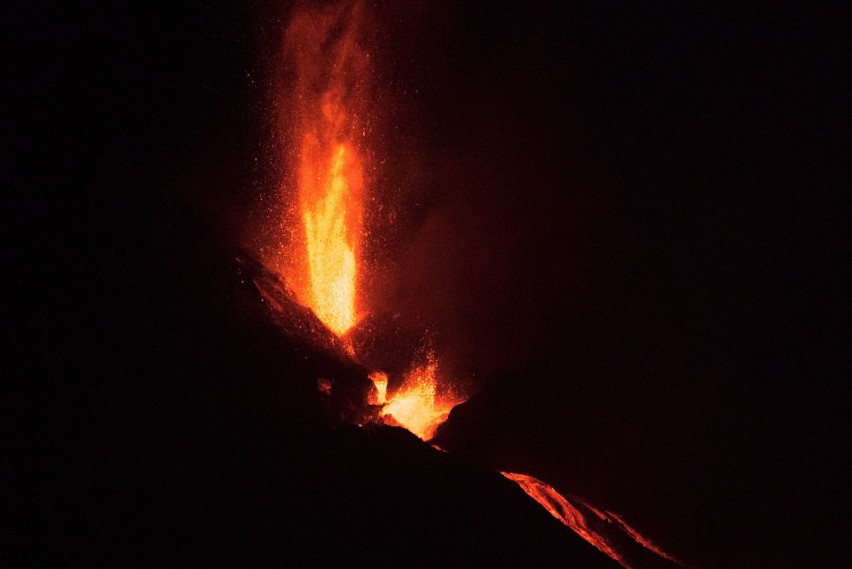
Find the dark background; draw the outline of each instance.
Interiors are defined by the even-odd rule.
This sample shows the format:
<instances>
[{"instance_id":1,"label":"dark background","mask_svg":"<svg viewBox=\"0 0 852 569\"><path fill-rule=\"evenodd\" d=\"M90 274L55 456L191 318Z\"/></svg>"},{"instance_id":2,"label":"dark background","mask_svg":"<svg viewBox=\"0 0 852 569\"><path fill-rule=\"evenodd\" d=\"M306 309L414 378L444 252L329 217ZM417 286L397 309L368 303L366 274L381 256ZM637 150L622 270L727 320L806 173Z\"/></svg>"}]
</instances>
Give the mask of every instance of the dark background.
<instances>
[{"instance_id":1,"label":"dark background","mask_svg":"<svg viewBox=\"0 0 852 569\"><path fill-rule=\"evenodd\" d=\"M848 20L825 8L748 5L607 7L599 3L552 8L543 3L410 2L403 6L373 5L377 27L376 86L383 105L375 153L388 164L375 189L400 209L376 256L385 266L374 305L432 329L446 363L482 387L479 395L453 415L441 435L441 445L487 466L530 471L561 488L618 512L666 548L705 567L842 566L846 557L842 532L848 516L848 279L844 274L849 226L841 195L847 188L849 59ZM6 137L7 261L13 286L6 307L14 331L11 347L29 365L10 377L26 427L13 448L26 453L46 438L63 441L113 403L116 390L159 376L180 377L184 350L159 352L157 335L174 328L167 319L145 328L149 311L195 319L207 264L188 265L198 225L211 224L210 239L250 241L266 211L280 164L271 145L275 63L289 6L233 3L36 7L11 13ZM177 345L227 345L228 335L194 337L201 323L171 333ZM206 376L195 369L177 391L184 409ZM135 436L151 427L116 412L108 424ZM143 388L141 408L163 417L172 413ZM191 287L173 294L185 270ZM62 520L62 509L42 505Z\"/></svg>"}]
</instances>

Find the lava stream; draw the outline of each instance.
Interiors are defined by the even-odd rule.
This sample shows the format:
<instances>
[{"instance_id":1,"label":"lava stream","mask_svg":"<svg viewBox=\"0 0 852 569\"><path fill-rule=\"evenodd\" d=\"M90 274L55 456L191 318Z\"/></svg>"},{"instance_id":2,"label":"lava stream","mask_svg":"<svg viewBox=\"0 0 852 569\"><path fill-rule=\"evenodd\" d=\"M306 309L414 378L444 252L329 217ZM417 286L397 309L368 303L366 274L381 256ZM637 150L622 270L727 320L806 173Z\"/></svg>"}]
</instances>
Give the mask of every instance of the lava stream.
<instances>
[{"instance_id":1,"label":"lava stream","mask_svg":"<svg viewBox=\"0 0 852 569\"><path fill-rule=\"evenodd\" d=\"M524 492L535 500L553 516L599 550L607 555L627 569L635 569L621 553L613 538L605 534L616 532L627 536L638 545L676 565L687 567L684 563L664 551L627 524L621 516L608 511L597 509L574 497L567 498L558 492L550 485L530 475L506 472L501 472L502 475L518 484ZM598 518L598 523L592 523L582 510L586 510ZM607 531L602 531L605 527Z\"/></svg>"}]
</instances>

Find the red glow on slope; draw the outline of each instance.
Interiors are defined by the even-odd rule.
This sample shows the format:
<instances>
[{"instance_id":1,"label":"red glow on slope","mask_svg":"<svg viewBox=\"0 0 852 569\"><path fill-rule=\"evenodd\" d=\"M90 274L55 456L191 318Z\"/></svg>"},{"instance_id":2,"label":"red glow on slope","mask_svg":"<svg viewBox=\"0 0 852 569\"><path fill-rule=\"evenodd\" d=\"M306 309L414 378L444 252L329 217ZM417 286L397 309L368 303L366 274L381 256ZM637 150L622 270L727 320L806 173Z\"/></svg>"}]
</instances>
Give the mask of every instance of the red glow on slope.
<instances>
[{"instance_id":1,"label":"red glow on slope","mask_svg":"<svg viewBox=\"0 0 852 569\"><path fill-rule=\"evenodd\" d=\"M613 540L594 527L612 528L628 536L636 543L655 554L677 565L688 567L684 563L664 551L627 524L621 516L604 510L597 509L574 497L566 498L548 484L532 476L516 473L500 472L507 478L517 483L527 494L538 502L552 515L584 539L627 569L638 569L629 563L619 551ZM587 510L597 517L600 523L592 524L580 508Z\"/></svg>"},{"instance_id":2,"label":"red glow on slope","mask_svg":"<svg viewBox=\"0 0 852 569\"><path fill-rule=\"evenodd\" d=\"M585 516L566 499L549 485L532 476L514 473L500 472L507 478L517 483L527 494L538 502L552 515L588 542L604 553L624 566L629 567L619 553L612 548L605 538L591 529L586 521Z\"/></svg>"},{"instance_id":3,"label":"red glow on slope","mask_svg":"<svg viewBox=\"0 0 852 569\"><path fill-rule=\"evenodd\" d=\"M647 549L660 556L676 564L686 567L684 563L664 551L658 546L640 534L626 523L619 515L612 512L606 512L606 516L613 520L629 535L638 543Z\"/></svg>"}]
</instances>

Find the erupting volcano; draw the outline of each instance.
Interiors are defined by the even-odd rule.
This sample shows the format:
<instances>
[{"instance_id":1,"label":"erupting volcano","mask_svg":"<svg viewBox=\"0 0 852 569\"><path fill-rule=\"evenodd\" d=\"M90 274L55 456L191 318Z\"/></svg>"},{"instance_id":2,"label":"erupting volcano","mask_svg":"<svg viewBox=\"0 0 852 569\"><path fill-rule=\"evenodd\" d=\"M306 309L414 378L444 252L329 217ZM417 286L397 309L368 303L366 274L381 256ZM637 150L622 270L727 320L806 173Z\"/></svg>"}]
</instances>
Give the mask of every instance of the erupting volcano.
<instances>
[{"instance_id":1,"label":"erupting volcano","mask_svg":"<svg viewBox=\"0 0 852 569\"><path fill-rule=\"evenodd\" d=\"M370 168L367 159L371 73L371 60L360 38L367 21L366 10L359 1L346 1L297 11L286 31L286 56L293 74L292 87L287 102L289 125L281 133L290 152L282 193L289 202L284 224L290 237L286 247L283 278L299 302L313 313L340 341L349 357L361 361L349 335L363 315L358 288L362 286L364 219L369 189L365 174ZM377 410L367 416L374 422L402 427L428 442L456 405L465 400L440 378L440 361L423 336L407 371L396 378L396 386L386 372L377 368L368 375L373 385L363 404ZM552 487L532 476L505 472L504 476L516 483L551 514L605 554L627 567L632 567L625 558L624 542L636 543L669 561L677 563L613 514L604 513L580 501L563 497ZM335 397L334 381L318 378L318 387L324 396ZM354 421L362 425L362 413ZM595 523L586 514L596 514Z\"/></svg>"},{"instance_id":2,"label":"erupting volcano","mask_svg":"<svg viewBox=\"0 0 852 569\"><path fill-rule=\"evenodd\" d=\"M841 3L701 3L438 0L208 0L134 3L15 2L7 12L4 172L5 256L4 402L4 567L446 567L619 569L852 567L849 530L850 403L848 202L848 19Z\"/></svg>"}]
</instances>

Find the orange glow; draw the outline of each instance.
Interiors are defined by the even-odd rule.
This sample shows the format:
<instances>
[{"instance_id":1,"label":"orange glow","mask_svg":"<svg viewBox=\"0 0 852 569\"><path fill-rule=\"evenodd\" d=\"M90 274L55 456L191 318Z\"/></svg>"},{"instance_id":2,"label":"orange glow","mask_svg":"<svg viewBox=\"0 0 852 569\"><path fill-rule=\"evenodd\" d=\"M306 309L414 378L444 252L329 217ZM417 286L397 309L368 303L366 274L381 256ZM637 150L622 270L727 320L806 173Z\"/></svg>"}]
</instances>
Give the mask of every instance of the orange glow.
<instances>
[{"instance_id":1,"label":"orange glow","mask_svg":"<svg viewBox=\"0 0 852 569\"><path fill-rule=\"evenodd\" d=\"M619 551L612 536L608 537L605 533L615 534L623 534L646 549L675 564L684 567L689 567L681 561L665 552L630 526L618 515L608 511L595 508L574 497L566 498L548 484L532 476L518 473L500 472L507 478L517 483L527 494L538 502L553 516L584 539L627 569L634 569ZM598 519L591 523L582 510L587 510Z\"/></svg>"},{"instance_id":2,"label":"orange glow","mask_svg":"<svg viewBox=\"0 0 852 569\"><path fill-rule=\"evenodd\" d=\"M588 542L607 555L627 568L628 566L620 554L610 545L605 537L596 532L589 526L583 513L574 506L551 486L536 478L528 475L514 473L502 472L505 477L515 482L531 497L538 502L552 515Z\"/></svg>"},{"instance_id":3,"label":"orange glow","mask_svg":"<svg viewBox=\"0 0 852 569\"><path fill-rule=\"evenodd\" d=\"M388 381L387 373L379 372L373 372L368 376L372 381L376 389L375 394L371 394L369 404L374 405L384 405L386 402L386 396Z\"/></svg>"},{"instance_id":4,"label":"orange glow","mask_svg":"<svg viewBox=\"0 0 852 569\"><path fill-rule=\"evenodd\" d=\"M360 227L346 227L347 203L350 192L352 177L346 175L350 160L345 145L338 145L335 150L330 165L317 182L309 166L303 168L303 172L308 169L309 175L304 175L300 187L311 197L319 195L319 200L303 199L302 205L311 289L311 306L319 318L333 331L340 336L355 324L356 253L354 239L347 239L348 235L360 231Z\"/></svg>"},{"instance_id":5,"label":"orange glow","mask_svg":"<svg viewBox=\"0 0 852 569\"><path fill-rule=\"evenodd\" d=\"M392 396L380 412L386 423L403 427L425 441L431 439L437 427L445 421L453 407L462 401L449 395L440 395L437 390L437 362L431 354L426 364L415 368L406 375L402 388ZM374 378L377 389L381 389Z\"/></svg>"},{"instance_id":6,"label":"orange glow","mask_svg":"<svg viewBox=\"0 0 852 569\"><path fill-rule=\"evenodd\" d=\"M624 531L638 543L647 549L660 556L674 563L683 567L687 567L687 565L678 559L662 550L661 548L640 534L626 523L619 515L612 512L606 512L605 514L609 519L609 521L614 521Z\"/></svg>"},{"instance_id":7,"label":"orange glow","mask_svg":"<svg viewBox=\"0 0 852 569\"><path fill-rule=\"evenodd\" d=\"M361 0L339 0L333 3L297 9L286 31L287 72L292 74L283 134L290 150L289 163L294 175L284 183L284 194L294 185L297 190L285 223L290 235L285 263L286 282L301 304L310 308L331 331L343 339L346 348L356 360L357 355L345 335L357 323L359 315L359 278L364 264L361 255L366 184L364 174L367 169L365 138L370 126L367 122L371 102L368 97L371 69L369 54L364 50L362 34L365 10ZM437 394L437 361L430 355L425 365L413 369L405 376L402 387L389 399L387 374L377 371L370 374L376 390L368 396L368 404L382 406L380 413L387 423L402 426L427 441L459 401Z\"/></svg>"},{"instance_id":8,"label":"orange glow","mask_svg":"<svg viewBox=\"0 0 852 569\"><path fill-rule=\"evenodd\" d=\"M360 115L366 104L366 87L369 74L369 56L358 44L362 10L358 2L342 2L325 8L306 9L297 13L287 29L285 45L295 73L288 134L295 147L291 161L298 172L296 179L298 191L298 226L293 235L287 280L300 302L310 308L338 336L345 334L357 321L357 289L364 195L364 156L359 147L366 128Z\"/></svg>"}]
</instances>

